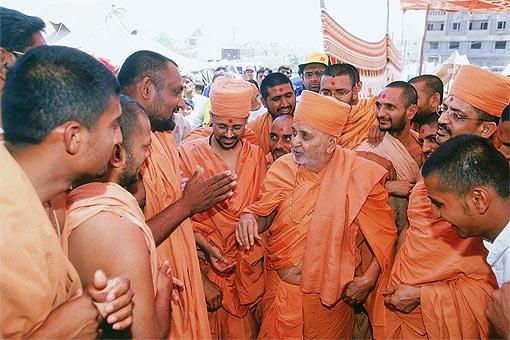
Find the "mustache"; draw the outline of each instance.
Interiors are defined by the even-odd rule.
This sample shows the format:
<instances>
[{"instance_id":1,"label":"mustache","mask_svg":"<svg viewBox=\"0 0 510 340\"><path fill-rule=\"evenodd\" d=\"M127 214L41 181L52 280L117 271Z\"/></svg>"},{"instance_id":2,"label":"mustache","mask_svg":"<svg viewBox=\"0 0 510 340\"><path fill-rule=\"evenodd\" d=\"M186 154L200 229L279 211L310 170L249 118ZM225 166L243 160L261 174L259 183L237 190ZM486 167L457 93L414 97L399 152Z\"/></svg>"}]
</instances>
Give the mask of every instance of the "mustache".
<instances>
[{"instance_id":1,"label":"mustache","mask_svg":"<svg viewBox=\"0 0 510 340\"><path fill-rule=\"evenodd\" d=\"M452 133L451 129L448 127L449 126L443 123L439 123L441 124L438 124L438 128L440 128L440 129L445 131L450 135L452 135Z\"/></svg>"}]
</instances>

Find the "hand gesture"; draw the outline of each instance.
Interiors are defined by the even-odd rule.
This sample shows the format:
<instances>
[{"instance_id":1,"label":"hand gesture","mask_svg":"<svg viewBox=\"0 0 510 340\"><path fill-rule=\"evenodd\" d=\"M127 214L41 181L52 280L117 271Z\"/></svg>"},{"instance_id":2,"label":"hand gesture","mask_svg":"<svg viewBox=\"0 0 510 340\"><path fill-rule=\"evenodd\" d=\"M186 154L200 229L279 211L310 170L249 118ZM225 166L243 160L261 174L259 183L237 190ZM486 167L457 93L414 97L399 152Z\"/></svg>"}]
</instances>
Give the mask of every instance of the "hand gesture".
<instances>
[{"instance_id":1,"label":"hand gesture","mask_svg":"<svg viewBox=\"0 0 510 340\"><path fill-rule=\"evenodd\" d=\"M134 294L130 288L130 279L122 277L116 277L112 279L108 279L103 271L97 270L94 275L94 282L88 289L88 293L92 298L102 317L106 319L106 323L113 324L113 330L123 330L131 326L132 322L132 314L133 304L132 299Z\"/></svg>"},{"instance_id":2,"label":"hand gesture","mask_svg":"<svg viewBox=\"0 0 510 340\"><path fill-rule=\"evenodd\" d=\"M202 275L204 288L205 297L206 299L207 309L209 312L213 312L220 308L222 304L222 292L220 288L216 284L211 281L204 275Z\"/></svg>"},{"instance_id":3,"label":"hand gesture","mask_svg":"<svg viewBox=\"0 0 510 340\"><path fill-rule=\"evenodd\" d=\"M404 313L409 313L415 309L420 303L421 288L403 284L401 284L396 286L389 288L382 292L382 294L384 297L385 304L387 308L393 311L398 311Z\"/></svg>"},{"instance_id":4,"label":"hand gesture","mask_svg":"<svg viewBox=\"0 0 510 340\"><path fill-rule=\"evenodd\" d=\"M388 192L389 195L398 197L407 198L409 195L415 184L415 182L413 182L405 180L395 180L393 181L387 181L385 184L385 188Z\"/></svg>"},{"instance_id":5,"label":"hand gesture","mask_svg":"<svg viewBox=\"0 0 510 340\"><path fill-rule=\"evenodd\" d=\"M220 250L211 244L207 250L209 261L214 270L219 272L228 274L234 271L237 264L235 261L231 263L222 255Z\"/></svg>"},{"instance_id":6,"label":"hand gesture","mask_svg":"<svg viewBox=\"0 0 510 340\"><path fill-rule=\"evenodd\" d=\"M375 147L381 143L384 137L385 133L385 131L380 130L378 124L374 124L376 125L371 126L369 130L368 135L367 141L368 143L371 147Z\"/></svg>"},{"instance_id":7,"label":"hand gesture","mask_svg":"<svg viewBox=\"0 0 510 340\"><path fill-rule=\"evenodd\" d=\"M255 240L262 240L258 233L258 224L256 218L251 214L245 214L240 217L239 225L236 229L236 239L239 245L243 247L248 250L254 245Z\"/></svg>"},{"instance_id":8,"label":"hand gesture","mask_svg":"<svg viewBox=\"0 0 510 340\"><path fill-rule=\"evenodd\" d=\"M190 215L208 210L216 204L232 196L236 183L237 176L229 171L223 172L205 180L200 179L204 171L202 167L198 167L191 177L186 183L183 190L182 198L190 208Z\"/></svg>"}]
</instances>

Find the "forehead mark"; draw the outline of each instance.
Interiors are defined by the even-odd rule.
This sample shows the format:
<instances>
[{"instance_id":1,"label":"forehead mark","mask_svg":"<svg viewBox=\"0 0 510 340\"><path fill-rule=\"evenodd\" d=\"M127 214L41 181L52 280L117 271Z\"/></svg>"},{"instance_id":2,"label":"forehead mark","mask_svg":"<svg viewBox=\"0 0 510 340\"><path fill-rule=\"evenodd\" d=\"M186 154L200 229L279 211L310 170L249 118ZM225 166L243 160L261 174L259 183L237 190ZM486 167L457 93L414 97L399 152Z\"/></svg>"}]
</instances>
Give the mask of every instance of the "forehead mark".
<instances>
[{"instance_id":1,"label":"forehead mark","mask_svg":"<svg viewBox=\"0 0 510 340\"><path fill-rule=\"evenodd\" d=\"M384 98L382 99L386 98L386 94L383 93L381 96L381 98Z\"/></svg>"},{"instance_id":2,"label":"forehead mark","mask_svg":"<svg viewBox=\"0 0 510 340\"><path fill-rule=\"evenodd\" d=\"M228 119L228 123L231 123L229 124L233 123L233 120L232 119Z\"/></svg>"}]
</instances>

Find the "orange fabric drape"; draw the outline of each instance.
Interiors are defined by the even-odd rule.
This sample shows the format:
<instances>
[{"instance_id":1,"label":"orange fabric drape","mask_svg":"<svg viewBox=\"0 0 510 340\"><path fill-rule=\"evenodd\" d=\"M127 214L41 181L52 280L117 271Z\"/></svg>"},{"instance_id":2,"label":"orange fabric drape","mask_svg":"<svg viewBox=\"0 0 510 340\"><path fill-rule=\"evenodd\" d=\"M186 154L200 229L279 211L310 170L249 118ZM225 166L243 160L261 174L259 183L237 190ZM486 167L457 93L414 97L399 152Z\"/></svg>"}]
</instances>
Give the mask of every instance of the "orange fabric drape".
<instances>
[{"instance_id":1,"label":"orange fabric drape","mask_svg":"<svg viewBox=\"0 0 510 340\"><path fill-rule=\"evenodd\" d=\"M484 314L486 304L496 286L494 275L485 260L487 253L480 238L461 239L447 221L433 219L432 214L431 203L428 198L423 180L419 180L410 196L408 212L409 227L406 231L406 238L395 259L389 285L406 284L421 287L421 304L409 314L387 311L387 323L385 337L389 339L426 338L440 339L449 338L488 338L489 327Z\"/></svg>"},{"instance_id":2,"label":"orange fabric drape","mask_svg":"<svg viewBox=\"0 0 510 340\"><path fill-rule=\"evenodd\" d=\"M190 219L186 219L157 249L158 255L162 261L168 260L172 266L173 274L183 282L185 287L178 302L172 301L172 311L169 338L176 339L184 338L202 339L211 337L210 332L202 280L193 232ZM181 197L181 178L177 151L174 138L170 132L157 132L152 134L152 138L148 157L142 178L146 193L146 204L144 210L144 214L147 220L154 216L176 201Z\"/></svg>"},{"instance_id":3,"label":"orange fabric drape","mask_svg":"<svg viewBox=\"0 0 510 340\"><path fill-rule=\"evenodd\" d=\"M352 106L348 116L347 121L343 128L342 133L338 141L338 145L351 150L360 144L363 140L367 138L369 130L377 121L376 118L376 106L375 108L376 97L361 99L357 105Z\"/></svg>"},{"instance_id":4,"label":"orange fabric drape","mask_svg":"<svg viewBox=\"0 0 510 340\"><path fill-rule=\"evenodd\" d=\"M380 166L355 156L354 152L338 148L328 164L320 173L313 173L297 166L290 155L283 156L274 162L267 174L261 200L247 208L246 212L267 216L277 208L275 219L269 229L267 252L268 278L273 270L294 267L303 261L300 292L317 297L307 297L307 309L311 314L300 316L287 309L286 304L278 305L280 294L296 295L295 289L287 284L268 285L263 300L265 314L262 329L270 337L294 330L290 337L300 337L296 323L305 323L304 334L323 334L327 330L321 322L307 322L312 314L322 313L326 305L343 310L349 315L344 315L345 326L352 332L352 309L342 308L343 301L339 301L345 285L353 279L357 265L358 249L356 241L360 233L372 249L382 269L379 282L375 290L377 294L384 287L388 277L396 233L391 210L387 203L388 197L382 185L386 172ZM380 334L384 316L381 301L370 301L368 308L377 326L377 334ZM284 322L279 326L281 320L289 321L290 313L295 325L287 330ZM266 321L276 325L276 329L268 330Z\"/></svg>"},{"instance_id":5,"label":"orange fabric drape","mask_svg":"<svg viewBox=\"0 0 510 340\"><path fill-rule=\"evenodd\" d=\"M267 112L258 116L254 121L248 122L247 126L258 136L258 143L255 143L260 146L264 154L270 153L269 145L270 137L269 137L271 130L273 119L269 112Z\"/></svg>"},{"instance_id":6,"label":"orange fabric drape","mask_svg":"<svg viewBox=\"0 0 510 340\"><path fill-rule=\"evenodd\" d=\"M61 244L65 254L68 256L68 244L69 238L74 229L78 227L87 220L101 212L110 212L126 218L132 223L138 226L143 234L148 253L150 260L154 294L156 294L158 275L158 261L154 239L150 228L146 225L144 216L135 198L125 189L115 183L101 183L97 182L83 185L71 191L68 197L68 208L65 222L61 237ZM125 251L129 251L128 247Z\"/></svg>"},{"instance_id":7,"label":"orange fabric drape","mask_svg":"<svg viewBox=\"0 0 510 340\"><path fill-rule=\"evenodd\" d=\"M231 198L202 213L196 214L192 217L193 228L195 232L200 232L213 244L220 249L223 255L230 261L237 261L236 271L230 275L218 273L211 269L207 271L208 278L222 289L223 295L222 308L231 315L240 318L246 317L249 310L260 298L264 289L262 260L263 254L263 247L259 245L252 251L247 253L238 248L235 238L235 232L242 210L259 198L259 189L265 174L265 163L264 156L258 146L252 145L244 140L237 163L237 185ZM185 176L191 176L197 166L204 168L204 178L209 178L228 169L227 165L213 150L209 144L209 138L206 137L179 145L179 152L181 159L181 168ZM245 333L243 324L236 322L243 327L242 332L237 332L232 324L231 317L225 319L223 324L220 317L209 318L216 321L217 325L211 325L212 329L217 331L220 338L225 337L229 338L236 335Z\"/></svg>"},{"instance_id":8,"label":"orange fabric drape","mask_svg":"<svg viewBox=\"0 0 510 340\"><path fill-rule=\"evenodd\" d=\"M26 338L39 328L51 312L75 294L76 290L81 287L80 277L61 249L56 232L52 226L36 192L26 175L7 150L4 145L0 145L0 261L0 312L1 338Z\"/></svg>"}]
</instances>

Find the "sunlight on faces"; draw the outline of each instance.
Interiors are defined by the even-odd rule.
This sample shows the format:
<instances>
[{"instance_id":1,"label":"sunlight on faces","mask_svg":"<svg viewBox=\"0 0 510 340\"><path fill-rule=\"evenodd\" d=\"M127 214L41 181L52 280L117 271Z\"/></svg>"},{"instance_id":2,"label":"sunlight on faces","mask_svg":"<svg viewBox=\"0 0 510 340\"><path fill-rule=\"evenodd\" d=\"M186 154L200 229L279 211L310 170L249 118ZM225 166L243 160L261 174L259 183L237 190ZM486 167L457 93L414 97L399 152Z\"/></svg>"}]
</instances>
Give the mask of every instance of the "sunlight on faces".
<instances>
[{"instance_id":1,"label":"sunlight on faces","mask_svg":"<svg viewBox=\"0 0 510 340\"><path fill-rule=\"evenodd\" d=\"M213 136L221 148L225 150L233 149L241 139L244 135L247 118L233 118L223 117L211 114L211 119L213 132Z\"/></svg>"},{"instance_id":2,"label":"sunlight on faces","mask_svg":"<svg viewBox=\"0 0 510 340\"><path fill-rule=\"evenodd\" d=\"M312 128L301 122L293 122L292 127L291 152L294 161L308 170L315 172L317 172L321 170L329 160L336 145L336 138L320 132Z\"/></svg>"},{"instance_id":3,"label":"sunlight on faces","mask_svg":"<svg viewBox=\"0 0 510 340\"><path fill-rule=\"evenodd\" d=\"M352 105L357 98L357 86L353 87L351 79L349 75L340 75L335 77L323 75L320 82L320 94L327 96L331 96L340 101L348 104Z\"/></svg>"},{"instance_id":4,"label":"sunlight on faces","mask_svg":"<svg viewBox=\"0 0 510 340\"><path fill-rule=\"evenodd\" d=\"M318 93L320 89L320 81L322 73L326 67L325 65L318 63L312 63L305 66L303 70L303 74L301 76L304 88L306 90L312 91Z\"/></svg>"},{"instance_id":5,"label":"sunlight on faces","mask_svg":"<svg viewBox=\"0 0 510 340\"><path fill-rule=\"evenodd\" d=\"M481 133L483 122L477 118L479 118L474 108L460 99L454 96L449 96L444 103L445 110L438 120L437 141L440 145L451 138L463 134L474 134L486 137Z\"/></svg>"},{"instance_id":6,"label":"sunlight on faces","mask_svg":"<svg viewBox=\"0 0 510 340\"><path fill-rule=\"evenodd\" d=\"M501 121L498 126L498 129L496 133L496 136L500 143L502 144L499 150L505 157L510 163L510 121L501 122L503 121Z\"/></svg>"},{"instance_id":7,"label":"sunlight on faces","mask_svg":"<svg viewBox=\"0 0 510 340\"><path fill-rule=\"evenodd\" d=\"M293 121L291 116L281 116L276 119L272 125L270 136L269 147L274 160L275 160L291 151L292 127L292 123Z\"/></svg>"},{"instance_id":8,"label":"sunlight on faces","mask_svg":"<svg viewBox=\"0 0 510 340\"><path fill-rule=\"evenodd\" d=\"M268 111L273 117L277 117L283 115L293 114L296 106L296 99L294 91L291 85L287 83L271 87L268 88L268 95L266 100L262 99L264 104Z\"/></svg>"},{"instance_id":9,"label":"sunlight on faces","mask_svg":"<svg viewBox=\"0 0 510 340\"><path fill-rule=\"evenodd\" d=\"M140 170L145 161L148 156L150 143L151 143L151 132L149 119L143 114L138 114L138 125L130 139L129 145L127 145L125 162L119 180L119 185L126 187L135 184L139 179Z\"/></svg>"},{"instance_id":10,"label":"sunlight on faces","mask_svg":"<svg viewBox=\"0 0 510 340\"><path fill-rule=\"evenodd\" d=\"M118 121L122 112L118 96L112 96L109 104L105 112L103 112L92 129L84 129L86 137L83 139L86 146L84 151L84 155L80 155L79 161L84 164L82 172L74 182L74 186L102 178L106 175L109 161L115 145L122 143L122 136Z\"/></svg>"},{"instance_id":11,"label":"sunlight on faces","mask_svg":"<svg viewBox=\"0 0 510 340\"><path fill-rule=\"evenodd\" d=\"M419 139L418 137L419 142L422 147L422 151L426 158L427 158L437 149L439 145L437 144L436 139L437 123L432 124L422 124L419 129Z\"/></svg>"},{"instance_id":12,"label":"sunlight on faces","mask_svg":"<svg viewBox=\"0 0 510 340\"><path fill-rule=\"evenodd\" d=\"M408 110L405 106L401 96L403 91L402 89L396 88L384 88L378 95L376 103L377 119L379 124L379 128L381 131L396 132L401 131L405 128L407 119Z\"/></svg>"},{"instance_id":13,"label":"sunlight on faces","mask_svg":"<svg viewBox=\"0 0 510 340\"><path fill-rule=\"evenodd\" d=\"M175 129L175 123L173 119L175 113L181 108L185 108L185 104L182 95L183 91L183 87L180 73L176 66L171 63L167 63L167 67L165 71L160 73L161 84L157 84L153 81L154 94L151 103L146 107L152 127L156 131L167 131Z\"/></svg>"},{"instance_id":14,"label":"sunlight on faces","mask_svg":"<svg viewBox=\"0 0 510 340\"><path fill-rule=\"evenodd\" d=\"M451 192L443 190L443 186L437 174L432 173L431 175L424 178L428 196L431 200L433 217L437 219L441 218L451 223L453 228L454 228L460 237L464 238L481 235L478 223L475 223L465 197L460 197Z\"/></svg>"}]
</instances>

